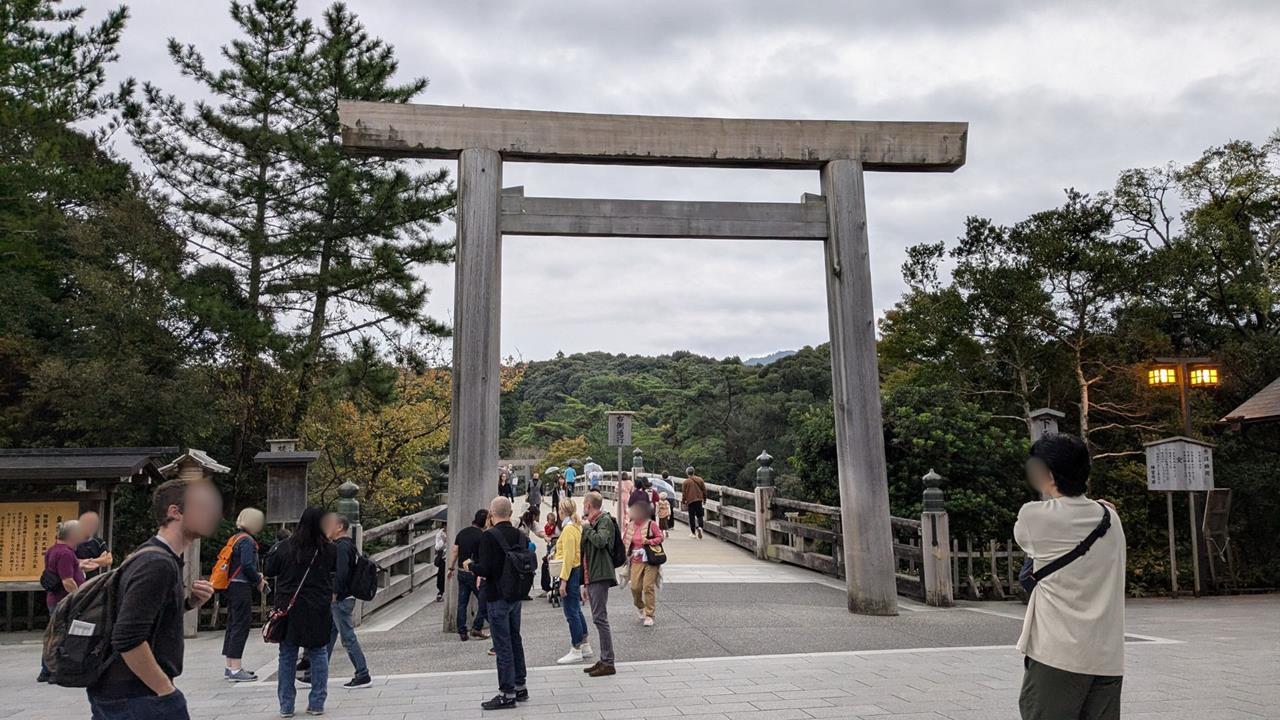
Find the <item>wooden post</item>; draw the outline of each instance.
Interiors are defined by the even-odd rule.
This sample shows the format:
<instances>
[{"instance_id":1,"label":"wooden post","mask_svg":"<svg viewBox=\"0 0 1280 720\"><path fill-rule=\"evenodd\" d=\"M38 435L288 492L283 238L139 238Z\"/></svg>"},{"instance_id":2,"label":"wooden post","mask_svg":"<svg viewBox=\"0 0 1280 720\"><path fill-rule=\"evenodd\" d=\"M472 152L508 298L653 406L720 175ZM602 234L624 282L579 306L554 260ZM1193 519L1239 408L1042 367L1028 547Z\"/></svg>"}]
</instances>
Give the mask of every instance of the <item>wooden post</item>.
<instances>
[{"instance_id":1,"label":"wooden post","mask_svg":"<svg viewBox=\"0 0 1280 720\"><path fill-rule=\"evenodd\" d=\"M1173 492L1166 492L1167 510L1168 535L1170 568L1171 595L1176 598L1179 592L1177 572L1176 541L1173 502Z\"/></svg>"},{"instance_id":2,"label":"wooden post","mask_svg":"<svg viewBox=\"0 0 1280 720\"><path fill-rule=\"evenodd\" d=\"M184 590L188 592L195 581L201 578L200 567L200 539L196 538L189 545L183 556L183 580ZM183 633L186 638L196 637L198 632L199 608L185 612L183 619Z\"/></svg>"},{"instance_id":3,"label":"wooden post","mask_svg":"<svg viewBox=\"0 0 1280 720\"><path fill-rule=\"evenodd\" d=\"M998 567L998 560L997 543L994 539L989 542L991 555L990 560L991 574L993 586L993 592L998 599L1004 599L1005 595L1004 589L999 576Z\"/></svg>"},{"instance_id":4,"label":"wooden post","mask_svg":"<svg viewBox=\"0 0 1280 720\"><path fill-rule=\"evenodd\" d=\"M821 170L821 189L827 201L829 236L825 244L828 311L830 331L834 412L842 529L849 611L869 615L897 615L896 585L881 415L881 409L862 162L840 158L826 163Z\"/></svg>"},{"instance_id":5,"label":"wooden post","mask_svg":"<svg viewBox=\"0 0 1280 720\"><path fill-rule=\"evenodd\" d=\"M1187 492L1188 503L1190 534L1192 553L1193 585L1193 593L1195 597L1199 597L1201 593L1200 560L1196 510L1196 492Z\"/></svg>"},{"instance_id":6,"label":"wooden post","mask_svg":"<svg viewBox=\"0 0 1280 720\"><path fill-rule=\"evenodd\" d=\"M493 495L492 484L498 466L500 331L501 247L499 224L502 160L498 152L487 149L467 149L460 152L458 176L456 276L453 344L452 411L450 434L450 482L448 492L447 525L453 533L468 526L476 510L487 506ZM441 626L447 632L456 632L457 575L447 583Z\"/></svg>"},{"instance_id":7,"label":"wooden post","mask_svg":"<svg viewBox=\"0 0 1280 720\"><path fill-rule=\"evenodd\" d=\"M755 523L756 557L762 560L769 560L770 533L768 526L771 516L770 508L776 491L776 486L756 486L755 491Z\"/></svg>"},{"instance_id":8,"label":"wooden post","mask_svg":"<svg viewBox=\"0 0 1280 720\"><path fill-rule=\"evenodd\" d=\"M929 606L950 607L954 606L954 593L952 581L952 568L951 539L949 533L949 517L947 512L922 512L922 554L923 560L921 574L925 592L925 601Z\"/></svg>"}]
</instances>

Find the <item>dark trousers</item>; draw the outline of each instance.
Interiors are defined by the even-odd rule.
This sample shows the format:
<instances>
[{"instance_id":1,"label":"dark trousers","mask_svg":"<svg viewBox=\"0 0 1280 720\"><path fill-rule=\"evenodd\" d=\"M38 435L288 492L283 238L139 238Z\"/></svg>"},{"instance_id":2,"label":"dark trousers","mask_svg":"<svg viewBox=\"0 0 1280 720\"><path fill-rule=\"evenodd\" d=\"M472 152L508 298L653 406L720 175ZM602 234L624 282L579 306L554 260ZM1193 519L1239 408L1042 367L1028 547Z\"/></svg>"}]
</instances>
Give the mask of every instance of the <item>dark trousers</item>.
<instances>
[{"instance_id":1,"label":"dark trousers","mask_svg":"<svg viewBox=\"0 0 1280 720\"><path fill-rule=\"evenodd\" d=\"M87 692L92 720L190 720L185 696L177 689L172 693L162 696L149 695L125 698L106 698L97 696L91 691Z\"/></svg>"},{"instance_id":2,"label":"dark trousers","mask_svg":"<svg viewBox=\"0 0 1280 720\"><path fill-rule=\"evenodd\" d=\"M596 629L596 635L600 649L599 658L601 662L611 665L615 664L615 659L607 608L607 604L611 583L607 581L599 581L587 584L588 597L593 623Z\"/></svg>"},{"instance_id":3,"label":"dark trousers","mask_svg":"<svg viewBox=\"0 0 1280 720\"><path fill-rule=\"evenodd\" d=\"M689 526L692 533L705 526L705 513L703 501L693 501L688 503Z\"/></svg>"},{"instance_id":4,"label":"dark trousers","mask_svg":"<svg viewBox=\"0 0 1280 720\"><path fill-rule=\"evenodd\" d=\"M487 603L487 608L496 660L500 691L507 697L514 697L517 691L526 688L526 669L524 652L520 628L522 603L520 599L510 601L500 599Z\"/></svg>"},{"instance_id":5,"label":"dark trousers","mask_svg":"<svg viewBox=\"0 0 1280 720\"><path fill-rule=\"evenodd\" d=\"M221 655L230 659L241 659L250 630L252 615L252 605L253 591L249 584L244 582L231 582L225 591L223 598L227 607L227 621Z\"/></svg>"},{"instance_id":6,"label":"dark trousers","mask_svg":"<svg viewBox=\"0 0 1280 720\"><path fill-rule=\"evenodd\" d=\"M1122 676L1098 676L1075 673L1055 668L1026 657L1024 661L1025 670L1019 701L1022 720L1120 720Z\"/></svg>"},{"instance_id":7,"label":"dark trousers","mask_svg":"<svg viewBox=\"0 0 1280 720\"><path fill-rule=\"evenodd\" d=\"M443 595L445 588L445 584L447 575L444 555L441 553L434 559L433 563L437 569L436 580L437 595Z\"/></svg>"},{"instance_id":8,"label":"dark trousers","mask_svg":"<svg viewBox=\"0 0 1280 720\"><path fill-rule=\"evenodd\" d=\"M458 572L458 583L457 626L459 633L465 632L467 628L467 617L470 598L475 595L477 602L477 612L473 622L472 628L477 631L483 628L487 613L487 607L484 592L476 588L476 576L468 572Z\"/></svg>"}]
</instances>

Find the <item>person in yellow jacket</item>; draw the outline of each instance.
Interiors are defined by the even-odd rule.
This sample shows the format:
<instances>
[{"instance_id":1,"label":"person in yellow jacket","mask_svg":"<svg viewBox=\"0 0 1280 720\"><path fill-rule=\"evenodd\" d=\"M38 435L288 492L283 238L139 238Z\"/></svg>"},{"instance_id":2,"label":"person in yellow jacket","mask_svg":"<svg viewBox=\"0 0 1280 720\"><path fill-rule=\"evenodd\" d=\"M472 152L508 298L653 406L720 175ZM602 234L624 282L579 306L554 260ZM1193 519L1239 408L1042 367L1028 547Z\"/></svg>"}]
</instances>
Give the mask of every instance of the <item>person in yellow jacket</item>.
<instances>
[{"instance_id":1,"label":"person in yellow jacket","mask_svg":"<svg viewBox=\"0 0 1280 720\"><path fill-rule=\"evenodd\" d=\"M560 665L580 662L593 654L588 638L587 624L582 609L583 578L581 521L575 501L570 497L561 497L558 507L562 527L560 537L556 544L556 559L562 560L559 582L562 609L569 625L571 648L567 654L557 660Z\"/></svg>"}]
</instances>

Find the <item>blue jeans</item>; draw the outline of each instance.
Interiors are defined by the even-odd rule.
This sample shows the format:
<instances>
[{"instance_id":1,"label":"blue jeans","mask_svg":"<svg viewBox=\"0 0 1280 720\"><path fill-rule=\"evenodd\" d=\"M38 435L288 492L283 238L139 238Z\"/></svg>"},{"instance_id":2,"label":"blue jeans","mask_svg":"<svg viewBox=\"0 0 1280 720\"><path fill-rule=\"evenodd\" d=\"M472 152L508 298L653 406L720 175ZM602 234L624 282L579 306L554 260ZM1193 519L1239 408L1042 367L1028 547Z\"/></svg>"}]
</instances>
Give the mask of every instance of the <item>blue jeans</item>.
<instances>
[{"instance_id":1,"label":"blue jeans","mask_svg":"<svg viewBox=\"0 0 1280 720\"><path fill-rule=\"evenodd\" d=\"M509 601L500 599L488 603L487 608L496 660L500 691L506 696L514 697L517 691L526 688L526 669L524 652L520 629L522 600Z\"/></svg>"},{"instance_id":2,"label":"blue jeans","mask_svg":"<svg viewBox=\"0 0 1280 720\"><path fill-rule=\"evenodd\" d=\"M563 611L569 626L572 646L578 647L588 635L586 620L582 610L580 592L583 572L581 566L572 570L569 578L566 582L566 592L561 601Z\"/></svg>"},{"instance_id":3,"label":"blue jeans","mask_svg":"<svg viewBox=\"0 0 1280 720\"><path fill-rule=\"evenodd\" d=\"M292 713L295 709L296 690L295 685L297 661L300 650L298 646L283 641L279 646L277 693L282 713ZM322 710L327 696L328 666L328 654L326 646L302 649L306 654L310 664L309 672L311 681L307 709Z\"/></svg>"},{"instance_id":4,"label":"blue jeans","mask_svg":"<svg viewBox=\"0 0 1280 720\"><path fill-rule=\"evenodd\" d=\"M331 658L337 639L341 636L343 646L353 667L355 677L363 677L368 675L367 664L354 628L352 613L354 608L355 598L351 597L331 604L331 609L333 620L333 626L329 643L327 647L327 656Z\"/></svg>"},{"instance_id":5,"label":"blue jeans","mask_svg":"<svg viewBox=\"0 0 1280 720\"><path fill-rule=\"evenodd\" d=\"M107 698L97 697L92 691L88 692L92 720L189 720L190 716L188 712L186 699L180 691L176 690L172 693L162 697L153 695L125 698Z\"/></svg>"},{"instance_id":6,"label":"blue jeans","mask_svg":"<svg viewBox=\"0 0 1280 720\"><path fill-rule=\"evenodd\" d=\"M465 632L467 628L467 615L470 599L474 594L478 604L477 612L472 626L474 630L482 630L487 614L486 601L484 592L476 588L476 576L468 572L458 572L458 583L457 625L459 633Z\"/></svg>"}]
</instances>

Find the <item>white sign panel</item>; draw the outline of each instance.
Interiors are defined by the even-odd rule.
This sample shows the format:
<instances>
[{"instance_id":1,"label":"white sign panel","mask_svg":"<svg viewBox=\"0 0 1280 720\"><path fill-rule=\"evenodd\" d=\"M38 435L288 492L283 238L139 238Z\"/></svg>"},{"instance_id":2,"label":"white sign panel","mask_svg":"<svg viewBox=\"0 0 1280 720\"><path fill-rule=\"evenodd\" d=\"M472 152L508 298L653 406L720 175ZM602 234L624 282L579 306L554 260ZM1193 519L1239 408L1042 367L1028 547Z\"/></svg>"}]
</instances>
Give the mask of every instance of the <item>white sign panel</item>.
<instances>
[{"instance_id":1,"label":"white sign panel","mask_svg":"<svg viewBox=\"0 0 1280 720\"><path fill-rule=\"evenodd\" d=\"M1148 490L1172 492L1207 491L1214 488L1212 446L1180 438L1175 438L1146 445L1146 456Z\"/></svg>"},{"instance_id":2,"label":"white sign panel","mask_svg":"<svg viewBox=\"0 0 1280 720\"><path fill-rule=\"evenodd\" d=\"M631 426L632 418L631 413L607 413L607 422L608 446L630 446L632 442Z\"/></svg>"}]
</instances>

